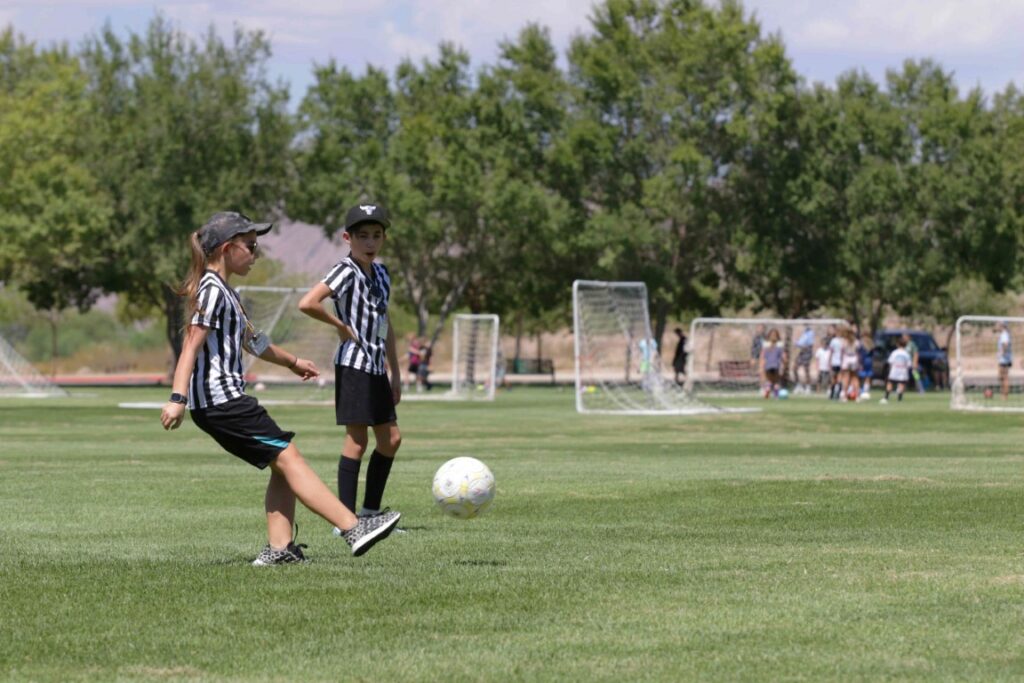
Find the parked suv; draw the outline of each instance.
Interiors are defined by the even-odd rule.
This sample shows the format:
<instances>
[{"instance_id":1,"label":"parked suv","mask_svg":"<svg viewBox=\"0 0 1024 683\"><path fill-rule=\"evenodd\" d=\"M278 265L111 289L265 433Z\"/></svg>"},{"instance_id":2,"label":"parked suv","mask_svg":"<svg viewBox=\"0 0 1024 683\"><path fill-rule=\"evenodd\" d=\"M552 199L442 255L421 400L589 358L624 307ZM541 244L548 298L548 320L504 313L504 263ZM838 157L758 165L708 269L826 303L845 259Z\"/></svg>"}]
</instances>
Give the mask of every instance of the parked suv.
<instances>
[{"instance_id":1,"label":"parked suv","mask_svg":"<svg viewBox=\"0 0 1024 683\"><path fill-rule=\"evenodd\" d=\"M873 378L885 381L888 376L888 356L897 346L898 339L907 333L918 347L919 366L922 385L925 389L938 388L948 388L948 358L946 349L939 347L931 333L922 330L900 329L884 329L876 332L874 338L874 347L872 355L873 371ZM910 386L915 386L915 380L911 378Z\"/></svg>"}]
</instances>

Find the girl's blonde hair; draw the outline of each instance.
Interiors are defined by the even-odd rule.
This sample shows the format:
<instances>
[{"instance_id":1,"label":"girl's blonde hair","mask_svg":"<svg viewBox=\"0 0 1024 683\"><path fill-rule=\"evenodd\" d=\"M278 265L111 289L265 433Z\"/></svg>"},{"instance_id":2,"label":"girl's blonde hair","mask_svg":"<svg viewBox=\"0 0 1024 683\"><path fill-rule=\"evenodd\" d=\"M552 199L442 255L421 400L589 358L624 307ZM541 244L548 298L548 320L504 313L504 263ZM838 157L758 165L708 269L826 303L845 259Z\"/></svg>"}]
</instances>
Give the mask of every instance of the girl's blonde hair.
<instances>
[{"instance_id":1,"label":"girl's blonde hair","mask_svg":"<svg viewBox=\"0 0 1024 683\"><path fill-rule=\"evenodd\" d=\"M201 245L200 238L200 230L192 232L189 239L191 254L191 261L188 273L181 285L175 290L176 294L186 299L186 315L183 322L186 327L198 308L198 293L200 282L206 271L208 264L207 256Z\"/></svg>"}]
</instances>

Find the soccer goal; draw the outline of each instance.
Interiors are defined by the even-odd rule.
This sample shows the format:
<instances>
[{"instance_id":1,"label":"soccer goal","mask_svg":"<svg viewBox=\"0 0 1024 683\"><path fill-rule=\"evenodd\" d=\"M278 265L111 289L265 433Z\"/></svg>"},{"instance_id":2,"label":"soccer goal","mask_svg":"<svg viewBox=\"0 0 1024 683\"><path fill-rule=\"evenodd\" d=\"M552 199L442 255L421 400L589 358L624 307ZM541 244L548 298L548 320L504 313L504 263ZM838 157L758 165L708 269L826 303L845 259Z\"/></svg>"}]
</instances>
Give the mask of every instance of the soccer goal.
<instances>
[{"instance_id":1,"label":"soccer goal","mask_svg":"<svg viewBox=\"0 0 1024 683\"><path fill-rule=\"evenodd\" d=\"M576 280L573 285L576 408L579 413L652 415L721 413L724 409L698 401L682 386L666 375L661 362L661 354L651 329L646 285L641 282L611 282Z\"/></svg>"},{"instance_id":2,"label":"soccer goal","mask_svg":"<svg viewBox=\"0 0 1024 683\"><path fill-rule=\"evenodd\" d=\"M467 400L494 400L498 374L499 338L499 317L494 314L459 314L454 317L452 351L452 375L451 390L452 398Z\"/></svg>"},{"instance_id":3,"label":"soccer goal","mask_svg":"<svg viewBox=\"0 0 1024 683\"><path fill-rule=\"evenodd\" d=\"M982 410L1016 412L1024 412L1024 367L1014 354L1014 340L1024 340L1024 317L964 316L958 319L955 326L953 355L951 359L952 385L951 408L959 410Z\"/></svg>"},{"instance_id":4,"label":"soccer goal","mask_svg":"<svg viewBox=\"0 0 1024 683\"><path fill-rule=\"evenodd\" d=\"M29 398L38 398L67 396L67 392L44 376L26 359L17 352L4 338L0 335L0 397Z\"/></svg>"},{"instance_id":5,"label":"soccer goal","mask_svg":"<svg viewBox=\"0 0 1024 683\"><path fill-rule=\"evenodd\" d=\"M697 318L692 321L687 342L687 360L686 387L696 397L709 396L754 395L761 392L765 381L760 372L760 355L764 341L772 331L777 333L783 349L781 372L783 383L791 395L810 394L822 391L822 387L817 386L818 370L815 352L827 343L844 320L833 318L793 319L727 318Z\"/></svg>"},{"instance_id":6,"label":"soccer goal","mask_svg":"<svg viewBox=\"0 0 1024 683\"><path fill-rule=\"evenodd\" d=\"M241 286L237 290L247 315L255 328L264 331L272 342L299 356L312 360L323 374L316 383L303 383L286 368L263 362L248 354L244 355L244 366L248 381L263 387L285 389L274 394L288 394L289 400L305 402L333 402L334 358L340 340L329 327L298 310L299 301L310 288L255 286ZM499 319L497 315L478 315L460 314L453 317L451 345L450 390L419 393L409 390L403 392L403 401L432 400L493 400L496 385L499 332ZM435 369L446 370L445 365L435 353L432 363ZM331 302L328 298L323 304L325 309L333 313ZM400 362L404 362L403 349L399 349ZM411 385L416 378L406 377ZM438 379L444 380L444 373L439 373Z\"/></svg>"}]
</instances>

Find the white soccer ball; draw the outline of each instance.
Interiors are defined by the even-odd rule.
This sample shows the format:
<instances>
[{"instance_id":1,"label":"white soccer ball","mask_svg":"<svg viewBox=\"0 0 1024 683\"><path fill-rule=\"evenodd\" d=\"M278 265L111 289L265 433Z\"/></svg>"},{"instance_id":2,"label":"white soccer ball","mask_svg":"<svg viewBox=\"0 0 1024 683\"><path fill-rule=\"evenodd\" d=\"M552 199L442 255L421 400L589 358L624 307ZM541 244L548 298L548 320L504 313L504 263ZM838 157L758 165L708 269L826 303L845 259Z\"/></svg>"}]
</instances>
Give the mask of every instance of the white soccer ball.
<instances>
[{"instance_id":1,"label":"white soccer ball","mask_svg":"<svg viewBox=\"0 0 1024 683\"><path fill-rule=\"evenodd\" d=\"M467 519L475 517L486 511L493 500L495 493L495 480L491 471L483 462L471 457L457 457L446 462L439 468L434 476L432 490L435 501L443 512L458 518Z\"/></svg>"},{"instance_id":2,"label":"white soccer ball","mask_svg":"<svg viewBox=\"0 0 1024 683\"><path fill-rule=\"evenodd\" d=\"M262 382L257 382L254 386L254 391L260 392L265 390L266 388L266 384Z\"/></svg>"}]
</instances>

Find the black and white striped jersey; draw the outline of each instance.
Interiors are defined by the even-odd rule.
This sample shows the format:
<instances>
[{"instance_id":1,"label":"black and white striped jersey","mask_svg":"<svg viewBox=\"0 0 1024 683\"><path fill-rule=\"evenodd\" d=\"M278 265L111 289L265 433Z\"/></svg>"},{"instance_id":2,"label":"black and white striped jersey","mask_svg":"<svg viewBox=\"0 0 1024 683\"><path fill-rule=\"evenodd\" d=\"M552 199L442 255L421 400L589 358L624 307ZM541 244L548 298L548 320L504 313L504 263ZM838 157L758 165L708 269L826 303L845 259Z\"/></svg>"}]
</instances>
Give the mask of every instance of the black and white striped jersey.
<instances>
[{"instance_id":1,"label":"black and white striped jersey","mask_svg":"<svg viewBox=\"0 0 1024 683\"><path fill-rule=\"evenodd\" d=\"M209 329L204 345L199 349L189 385L188 404L189 409L203 409L225 403L244 394L243 362L241 357L246 328L246 317L237 294L218 274L208 270L201 279L197 299L199 304L189 324Z\"/></svg>"},{"instance_id":2,"label":"black and white striped jersey","mask_svg":"<svg viewBox=\"0 0 1024 683\"><path fill-rule=\"evenodd\" d=\"M357 336L356 340L348 340L340 344L334 359L335 365L348 367L378 375L386 374L386 343L388 319L387 312L391 287L390 277L386 267L378 263L371 264L372 276L368 276L352 257L347 257L332 268L323 281L331 290L336 316L353 329Z\"/></svg>"}]
</instances>

